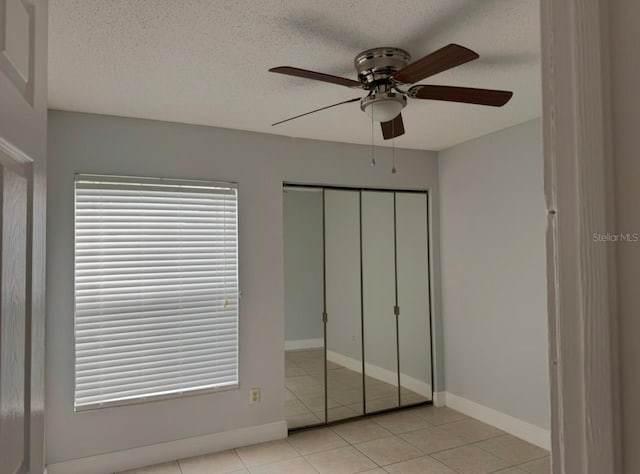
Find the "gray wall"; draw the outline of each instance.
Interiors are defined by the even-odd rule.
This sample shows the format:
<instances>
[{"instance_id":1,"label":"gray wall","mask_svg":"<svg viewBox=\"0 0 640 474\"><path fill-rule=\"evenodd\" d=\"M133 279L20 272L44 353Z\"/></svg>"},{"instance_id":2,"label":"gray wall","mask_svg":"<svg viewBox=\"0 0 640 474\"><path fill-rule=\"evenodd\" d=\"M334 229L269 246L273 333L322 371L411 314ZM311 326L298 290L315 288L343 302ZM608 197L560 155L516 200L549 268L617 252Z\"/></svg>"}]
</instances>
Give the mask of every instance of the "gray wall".
<instances>
[{"instance_id":1,"label":"gray wall","mask_svg":"<svg viewBox=\"0 0 640 474\"><path fill-rule=\"evenodd\" d=\"M441 276L444 334L446 391L544 428L549 429L549 399L546 290L546 262L545 239L546 218L543 185L543 158L541 120L537 119L452 147L439 154L441 201Z\"/></svg>"},{"instance_id":2,"label":"gray wall","mask_svg":"<svg viewBox=\"0 0 640 474\"><path fill-rule=\"evenodd\" d=\"M49 115L49 160L47 298L46 370L48 375L46 393L47 463L55 462L183 438L259 425L283 420L284 380L284 309L283 220L282 185L283 181L365 187L430 188L437 211L437 155L432 151L396 150L398 174L390 174L390 149L376 149L378 166L369 167L370 147L281 137L272 135L163 122L51 111ZM114 407L79 413L73 412L73 177L75 172L211 179L233 181L239 184L239 277L243 294L240 304L240 388L236 390L121 407ZM250 387L262 387L261 404L249 405ZM439 228L435 213L434 227Z\"/></svg>"},{"instance_id":3,"label":"gray wall","mask_svg":"<svg viewBox=\"0 0 640 474\"><path fill-rule=\"evenodd\" d=\"M640 82L640 61L636 48L640 41L640 30L637 23L640 18L640 3L636 0L621 0L610 3L611 17L611 49L613 124L614 165L616 186L615 199L617 229L610 232L627 233L640 232L640 212L637 207L640 202L640 135L638 128L640 121L640 95L637 89ZM640 292L638 288L640 280L640 243L615 243L617 255L617 272L621 370L621 382L624 473L640 473L640 373Z\"/></svg>"},{"instance_id":4,"label":"gray wall","mask_svg":"<svg viewBox=\"0 0 640 474\"><path fill-rule=\"evenodd\" d=\"M322 222L322 193L318 191L297 191L290 189L284 191L283 201L284 237L284 283L285 341L291 341L323 338L322 314L323 310L323 280L322 267L323 263Z\"/></svg>"}]
</instances>

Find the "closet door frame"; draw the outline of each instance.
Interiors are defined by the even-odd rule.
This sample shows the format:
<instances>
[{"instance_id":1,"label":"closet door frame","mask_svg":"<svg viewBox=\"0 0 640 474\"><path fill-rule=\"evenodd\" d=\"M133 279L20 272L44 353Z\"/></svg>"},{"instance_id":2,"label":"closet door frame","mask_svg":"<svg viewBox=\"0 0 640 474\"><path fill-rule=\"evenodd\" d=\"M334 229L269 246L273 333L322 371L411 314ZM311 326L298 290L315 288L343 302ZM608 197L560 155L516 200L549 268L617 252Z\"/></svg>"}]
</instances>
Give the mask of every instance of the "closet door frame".
<instances>
[{"instance_id":1,"label":"closet door frame","mask_svg":"<svg viewBox=\"0 0 640 474\"><path fill-rule=\"evenodd\" d=\"M324 369L324 424L328 423L328 403L327 399L328 395L328 380L327 357L327 322L328 318L327 311L327 301L326 256L326 214L325 193L326 189L323 187L321 191L322 195L322 270L323 292L323 311L322 315L323 327Z\"/></svg>"},{"instance_id":2,"label":"closet door frame","mask_svg":"<svg viewBox=\"0 0 640 474\"><path fill-rule=\"evenodd\" d=\"M431 209L431 190L410 188L404 189L310 184L291 182L283 182L283 188L314 188L322 191L323 288L323 311L324 355L324 390L325 418L323 422L312 426L328 426L375 415L407 409L418 406L433 405L434 401L434 347L435 337L433 320L434 306L432 286L433 282L433 266L431 249L433 224ZM363 414L334 421L328 421L327 327L328 317L327 311L326 250L326 222L325 193L328 190L359 192L359 209L360 287L362 366L362 392ZM396 350L397 364L398 406L373 412L366 412L366 386L364 330L364 312L362 230L362 192L381 192L393 194L394 271L395 289L394 309L396 324ZM398 299L397 236L396 219L397 215L396 198L397 193L418 194L424 195L426 200L427 242L427 265L428 322L430 341L430 371L429 376L431 388L431 400L405 405L401 404L399 328ZM311 426L305 426L291 429L288 432L293 432L306 429Z\"/></svg>"}]
</instances>

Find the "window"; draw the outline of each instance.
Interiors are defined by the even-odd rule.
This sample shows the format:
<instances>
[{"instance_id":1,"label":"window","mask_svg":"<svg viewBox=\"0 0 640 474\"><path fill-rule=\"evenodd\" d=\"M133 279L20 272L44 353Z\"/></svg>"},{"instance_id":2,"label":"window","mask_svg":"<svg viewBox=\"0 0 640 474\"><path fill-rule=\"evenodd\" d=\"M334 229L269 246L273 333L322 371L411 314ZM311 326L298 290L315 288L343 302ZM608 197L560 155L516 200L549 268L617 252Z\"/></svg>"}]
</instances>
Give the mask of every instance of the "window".
<instances>
[{"instance_id":1,"label":"window","mask_svg":"<svg viewBox=\"0 0 640 474\"><path fill-rule=\"evenodd\" d=\"M237 190L235 185L206 182L88 175L77 175L75 182L75 409L79 410L234 387L238 385L238 305Z\"/></svg>"}]
</instances>

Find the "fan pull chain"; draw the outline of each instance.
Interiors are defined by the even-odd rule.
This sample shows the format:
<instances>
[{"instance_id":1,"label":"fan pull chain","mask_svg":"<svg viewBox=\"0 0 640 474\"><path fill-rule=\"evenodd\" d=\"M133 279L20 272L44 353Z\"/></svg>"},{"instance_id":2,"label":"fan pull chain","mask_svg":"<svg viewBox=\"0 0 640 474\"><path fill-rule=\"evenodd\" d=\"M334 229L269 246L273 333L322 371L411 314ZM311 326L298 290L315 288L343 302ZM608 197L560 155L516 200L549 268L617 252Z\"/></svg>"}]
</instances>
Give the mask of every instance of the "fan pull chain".
<instances>
[{"instance_id":1,"label":"fan pull chain","mask_svg":"<svg viewBox=\"0 0 640 474\"><path fill-rule=\"evenodd\" d=\"M392 174L396 174L396 169L395 162L396 164L395 157L395 118L392 122L392 171L391 169Z\"/></svg>"},{"instance_id":2,"label":"fan pull chain","mask_svg":"<svg viewBox=\"0 0 640 474\"><path fill-rule=\"evenodd\" d=\"M373 168L376 164L375 156L374 151L374 127L373 110L374 104L371 104L372 109L371 120L371 161L370 163Z\"/></svg>"},{"instance_id":3,"label":"fan pull chain","mask_svg":"<svg viewBox=\"0 0 640 474\"><path fill-rule=\"evenodd\" d=\"M396 169L395 147L395 135L392 141L392 171L391 169L392 174L396 174L397 170Z\"/></svg>"}]
</instances>

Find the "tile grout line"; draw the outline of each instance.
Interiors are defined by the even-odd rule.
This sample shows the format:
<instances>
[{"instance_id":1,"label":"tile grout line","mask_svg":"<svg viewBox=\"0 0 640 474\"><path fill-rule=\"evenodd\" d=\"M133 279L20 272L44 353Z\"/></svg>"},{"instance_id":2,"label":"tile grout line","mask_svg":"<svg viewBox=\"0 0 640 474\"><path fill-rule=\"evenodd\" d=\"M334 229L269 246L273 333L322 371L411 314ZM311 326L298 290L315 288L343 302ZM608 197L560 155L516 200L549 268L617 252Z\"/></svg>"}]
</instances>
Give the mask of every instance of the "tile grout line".
<instances>
[{"instance_id":1,"label":"tile grout line","mask_svg":"<svg viewBox=\"0 0 640 474\"><path fill-rule=\"evenodd\" d=\"M436 458L434 458L435 460L439 462L453 471L458 474L462 474L461 472L456 469L452 466L451 466L444 461L440 460Z\"/></svg>"},{"instance_id":2,"label":"tile grout line","mask_svg":"<svg viewBox=\"0 0 640 474\"><path fill-rule=\"evenodd\" d=\"M233 451L236 455L240 461L242 465L247 472L250 472L249 468L242 459L238 451L238 448L233 448Z\"/></svg>"},{"instance_id":3,"label":"tile grout line","mask_svg":"<svg viewBox=\"0 0 640 474\"><path fill-rule=\"evenodd\" d=\"M319 472L315 467L298 448L289 441L288 436L285 440L299 455L299 457L303 459L313 470L319 473ZM296 458L291 458L294 459Z\"/></svg>"},{"instance_id":4,"label":"tile grout line","mask_svg":"<svg viewBox=\"0 0 640 474\"><path fill-rule=\"evenodd\" d=\"M386 430L390 433L390 436L385 436L366 441L360 442L355 444L348 441L347 442L361 453L370 459L375 464L386 472L388 472L384 467L415 459L417 459L425 456L433 459L437 461L436 459L431 457L429 453L427 453L423 450L409 442L401 438L400 434L406 434L404 433L396 434L389 431L382 425L379 424L377 425ZM406 443L419 451L422 455L399 461L395 462L384 465L379 464L368 456L357 447L356 445L387 438L395 438Z\"/></svg>"},{"instance_id":5,"label":"tile grout line","mask_svg":"<svg viewBox=\"0 0 640 474\"><path fill-rule=\"evenodd\" d=\"M383 469L384 471L384 467L376 462L365 453L360 450L357 446L358 445L350 445L354 448L377 466ZM378 438L381 439L386 439L384 438ZM360 472L364 472L366 471L362 471Z\"/></svg>"},{"instance_id":6,"label":"tile grout line","mask_svg":"<svg viewBox=\"0 0 640 474\"><path fill-rule=\"evenodd\" d=\"M549 458L550 460L550 453L548 454L531 460L515 465L517 467L523 466L523 465L544 459ZM529 473L529 471L525 471L527 470L520 468L524 471L528 473Z\"/></svg>"},{"instance_id":7,"label":"tile grout line","mask_svg":"<svg viewBox=\"0 0 640 474\"><path fill-rule=\"evenodd\" d=\"M507 460L477 445L483 442L500 437L504 437L509 436L516 439L529 444L538 448L539 447L519 438L508 433L504 434L506 435L501 435L474 442L469 444L471 446L477 447L477 448L502 460L505 462L509 463L510 467L518 467L525 464L549 457L550 453L542 456L515 464L511 463ZM498 470L493 472L499 472Z\"/></svg>"}]
</instances>

